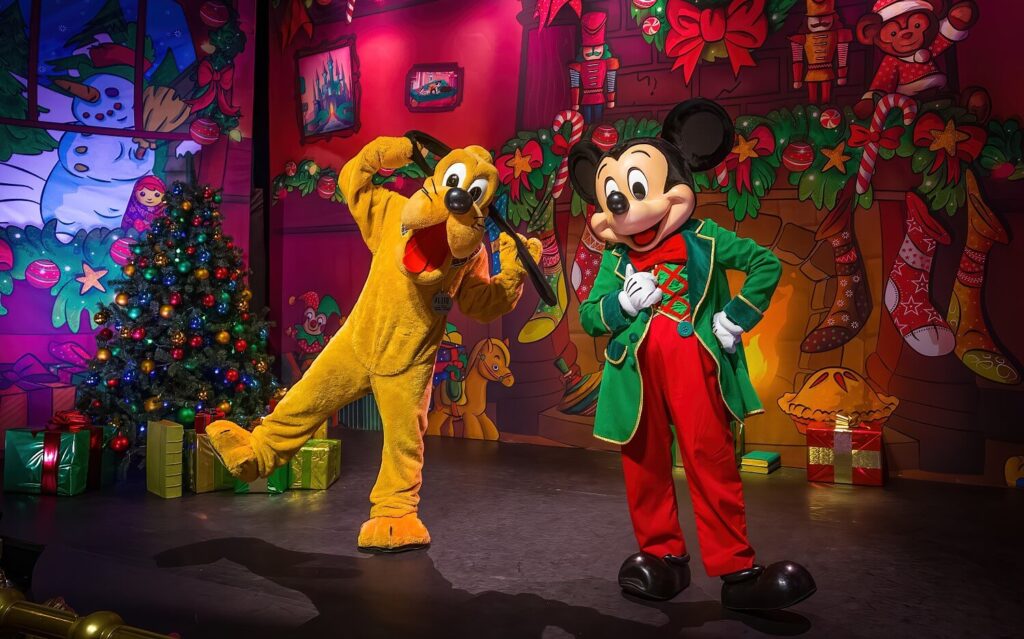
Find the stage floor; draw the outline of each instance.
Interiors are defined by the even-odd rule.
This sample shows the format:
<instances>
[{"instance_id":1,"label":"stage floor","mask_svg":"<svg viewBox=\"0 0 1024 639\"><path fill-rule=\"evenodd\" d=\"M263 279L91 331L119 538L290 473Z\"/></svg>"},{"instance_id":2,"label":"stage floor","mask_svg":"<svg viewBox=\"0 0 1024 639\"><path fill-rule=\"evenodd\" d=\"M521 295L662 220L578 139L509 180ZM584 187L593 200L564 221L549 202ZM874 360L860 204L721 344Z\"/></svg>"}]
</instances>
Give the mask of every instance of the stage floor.
<instances>
[{"instance_id":1,"label":"stage floor","mask_svg":"<svg viewBox=\"0 0 1024 639\"><path fill-rule=\"evenodd\" d=\"M807 484L802 471L785 469L770 476L744 475L751 537L764 562L787 558L806 564L817 580L818 593L790 611L762 616L728 613L719 606L719 580L704 575L683 477L679 478L681 513L695 568L692 586L671 603L653 604L624 597L614 582L620 562L635 549L616 454L573 449L429 438L421 514L435 538L429 550L388 556L360 555L355 546L357 532L368 511L367 496L377 471L380 434L342 430L343 477L327 492L298 491L279 496L218 493L164 500L148 494L140 483L63 499L3 494L0 533L48 545L35 572L34 595L38 600L59 594L80 612L111 608L130 622L156 631L181 633L185 639L216 638L502 637L512 639L808 636L813 637L1024 637L1024 492L899 480L884 489Z\"/></svg>"}]
</instances>

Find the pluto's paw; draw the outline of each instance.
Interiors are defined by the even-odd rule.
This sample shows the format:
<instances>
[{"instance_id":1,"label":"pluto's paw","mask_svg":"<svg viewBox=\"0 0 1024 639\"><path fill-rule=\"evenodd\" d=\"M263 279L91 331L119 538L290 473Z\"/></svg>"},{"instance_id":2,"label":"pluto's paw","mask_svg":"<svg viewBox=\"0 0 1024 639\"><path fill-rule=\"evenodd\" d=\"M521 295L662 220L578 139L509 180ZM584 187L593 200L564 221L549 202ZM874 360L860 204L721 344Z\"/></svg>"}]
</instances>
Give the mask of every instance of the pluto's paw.
<instances>
[{"instance_id":1,"label":"pluto's paw","mask_svg":"<svg viewBox=\"0 0 1024 639\"><path fill-rule=\"evenodd\" d=\"M358 545L361 550L378 553L399 552L423 548L430 544L431 539L428 531L415 512L399 517L374 517L364 523L361 528L358 540Z\"/></svg>"},{"instance_id":2,"label":"pluto's paw","mask_svg":"<svg viewBox=\"0 0 1024 639\"><path fill-rule=\"evenodd\" d=\"M252 482L259 478L258 465L252 443L252 434L248 431L229 421L219 420L207 426L206 432L215 451L230 473L239 480L245 482Z\"/></svg>"}]
</instances>

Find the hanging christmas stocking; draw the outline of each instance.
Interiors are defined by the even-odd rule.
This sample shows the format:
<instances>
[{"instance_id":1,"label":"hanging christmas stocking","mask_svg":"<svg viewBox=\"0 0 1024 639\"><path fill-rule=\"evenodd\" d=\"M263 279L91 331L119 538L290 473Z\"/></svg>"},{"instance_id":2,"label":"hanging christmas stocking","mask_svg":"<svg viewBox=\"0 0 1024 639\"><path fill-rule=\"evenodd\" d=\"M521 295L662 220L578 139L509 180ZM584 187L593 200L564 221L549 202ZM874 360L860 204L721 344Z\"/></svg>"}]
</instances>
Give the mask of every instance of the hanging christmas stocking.
<instances>
[{"instance_id":1,"label":"hanging christmas stocking","mask_svg":"<svg viewBox=\"0 0 1024 639\"><path fill-rule=\"evenodd\" d=\"M968 223L968 232L951 298L947 319L955 335L955 352L965 365L976 374L986 379L1002 384L1018 384L1021 379L1019 370L994 342L984 316L982 301L986 258L993 244L1006 244L1009 240L1008 234L997 217L983 200L973 172L968 171L966 176Z\"/></svg>"},{"instance_id":2,"label":"hanging christmas stocking","mask_svg":"<svg viewBox=\"0 0 1024 639\"><path fill-rule=\"evenodd\" d=\"M806 336L801 344L801 351L809 353L825 352L840 347L852 339L862 329L872 310L872 304L863 262L854 232L852 221L853 215L850 198L841 198L835 209L823 221L817 232L817 239L828 241L833 248L837 283L837 291L830 309L820 324Z\"/></svg>"},{"instance_id":3,"label":"hanging christmas stocking","mask_svg":"<svg viewBox=\"0 0 1024 639\"><path fill-rule=\"evenodd\" d=\"M539 237L542 243L541 268L552 289L557 295L557 306L550 306L541 300L533 314L520 331L518 338L519 343L530 343L538 341L550 335L562 320L567 306L567 295L561 257L554 228L543 231Z\"/></svg>"},{"instance_id":4,"label":"hanging christmas stocking","mask_svg":"<svg viewBox=\"0 0 1024 639\"><path fill-rule=\"evenodd\" d=\"M894 325L909 346L922 355L932 357L948 354L953 350L955 339L952 330L930 301L930 282L934 254L938 244L946 245L950 244L950 237L943 227L931 216L923 200L913 192L907 192L906 197L906 234L887 280L884 299Z\"/></svg>"},{"instance_id":5,"label":"hanging christmas stocking","mask_svg":"<svg viewBox=\"0 0 1024 639\"><path fill-rule=\"evenodd\" d=\"M571 282L579 302L585 301L590 292L598 271L605 243L594 236L588 222L584 227L580 242L577 248L571 273Z\"/></svg>"}]
</instances>

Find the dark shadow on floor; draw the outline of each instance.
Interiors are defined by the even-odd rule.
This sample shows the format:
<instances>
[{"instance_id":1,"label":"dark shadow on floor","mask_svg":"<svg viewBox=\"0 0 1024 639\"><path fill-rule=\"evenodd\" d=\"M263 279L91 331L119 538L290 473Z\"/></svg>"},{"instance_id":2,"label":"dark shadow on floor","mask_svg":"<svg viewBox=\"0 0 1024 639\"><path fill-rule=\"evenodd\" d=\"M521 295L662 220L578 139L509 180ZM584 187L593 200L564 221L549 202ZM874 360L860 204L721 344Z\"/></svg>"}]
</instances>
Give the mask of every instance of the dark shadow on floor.
<instances>
[{"instance_id":1,"label":"dark shadow on floor","mask_svg":"<svg viewBox=\"0 0 1024 639\"><path fill-rule=\"evenodd\" d=\"M287 635L295 638L336 636L351 637L491 637L501 639L541 639L547 626L556 627L577 638L607 637L649 639L682 636L685 629L724 619L735 620L766 634L790 637L810 630L810 621L796 613L784 612L763 616L739 615L723 610L717 601L665 603L632 601L659 610L669 621L661 625L652 625L608 615L591 608L573 605L528 593L513 594L491 591L475 594L455 588L436 568L429 554L423 551L361 558L286 550L257 538L225 538L196 543L165 551L155 557L158 567L169 568L207 564L225 559L283 587L306 595L320 615ZM595 587L588 580L573 581L582 588ZM228 628L231 620L219 618L217 623ZM206 612L217 618L214 609Z\"/></svg>"}]
</instances>

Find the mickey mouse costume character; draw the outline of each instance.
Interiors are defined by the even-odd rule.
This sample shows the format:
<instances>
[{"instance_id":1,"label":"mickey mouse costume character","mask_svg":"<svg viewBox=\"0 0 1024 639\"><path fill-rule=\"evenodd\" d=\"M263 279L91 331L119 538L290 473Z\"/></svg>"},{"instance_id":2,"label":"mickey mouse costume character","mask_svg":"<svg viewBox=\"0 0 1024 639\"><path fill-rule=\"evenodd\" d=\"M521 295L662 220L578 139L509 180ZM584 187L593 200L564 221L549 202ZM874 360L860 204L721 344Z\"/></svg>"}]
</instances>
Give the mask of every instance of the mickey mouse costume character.
<instances>
[{"instance_id":1,"label":"mickey mouse costume character","mask_svg":"<svg viewBox=\"0 0 1024 639\"><path fill-rule=\"evenodd\" d=\"M610 334L594 429L597 438L621 445L628 504L640 551L626 559L619 572L619 585L628 593L659 600L671 599L690 584L689 559L679 522L672 471L670 422L675 426L693 504L704 565L709 575L723 577L722 600L724 607L740 610L773 610L789 607L813 594L816 586L808 570L790 561L757 566L746 532L745 508L728 421L762 411L749 378L739 336L759 322L781 276L780 262L770 251L707 220L690 219L696 203L691 173L715 167L731 150L735 137L730 117L716 102L695 98L677 105L664 121L661 137L625 140L604 153L589 141L576 144L569 156L570 178L578 194L598 209L590 221L595 235L608 243L591 293L580 309L582 328L592 336ZM725 270L745 271L746 279L739 294L731 296Z\"/></svg>"}]
</instances>

